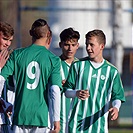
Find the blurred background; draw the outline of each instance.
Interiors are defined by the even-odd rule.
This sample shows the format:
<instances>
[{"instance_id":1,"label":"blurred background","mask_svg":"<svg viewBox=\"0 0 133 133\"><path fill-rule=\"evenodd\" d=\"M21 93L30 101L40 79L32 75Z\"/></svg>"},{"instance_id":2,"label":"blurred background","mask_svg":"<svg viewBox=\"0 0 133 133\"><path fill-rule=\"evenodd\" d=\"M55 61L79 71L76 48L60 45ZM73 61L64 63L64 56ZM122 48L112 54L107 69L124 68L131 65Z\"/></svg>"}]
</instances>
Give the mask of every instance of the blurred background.
<instances>
[{"instance_id":1,"label":"blurred background","mask_svg":"<svg viewBox=\"0 0 133 133\"><path fill-rule=\"evenodd\" d=\"M12 46L10 46L14 49L27 46L31 44L31 38L29 34L29 31L33 22L38 18L42 18L47 20L50 26L53 33L53 37L51 46L50 50L57 55L61 55L61 51L59 47L59 35L62 30L66 28L71 27L79 31L81 36L80 41L80 46L76 55L76 57L81 58L87 55L85 48L85 34L89 31L97 28L103 30L106 35L107 39L106 47L104 51L104 57L117 67L120 72L125 91L126 103L122 104L118 120L114 122L109 122L110 130L116 127L128 127L133 131L133 0L0 0L0 20L5 21L9 23L13 26L15 30L15 34Z\"/></svg>"}]
</instances>

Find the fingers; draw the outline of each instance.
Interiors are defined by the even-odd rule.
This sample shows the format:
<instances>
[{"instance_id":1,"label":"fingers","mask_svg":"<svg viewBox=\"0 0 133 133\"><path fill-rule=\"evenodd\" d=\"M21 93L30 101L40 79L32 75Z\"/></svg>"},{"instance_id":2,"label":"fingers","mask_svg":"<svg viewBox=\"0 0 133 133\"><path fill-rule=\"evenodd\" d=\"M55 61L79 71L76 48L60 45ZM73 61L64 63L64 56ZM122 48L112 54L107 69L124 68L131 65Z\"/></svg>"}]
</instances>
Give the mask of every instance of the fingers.
<instances>
[{"instance_id":1,"label":"fingers","mask_svg":"<svg viewBox=\"0 0 133 133\"><path fill-rule=\"evenodd\" d=\"M7 112L7 116L10 117L12 114L12 112Z\"/></svg>"},{"instance_id":2,"label":"fingers","mask_svg":"<svg viewBox=\"0 0 133 133\"><path fill-rule=\"evenodd\" d=\"M79 90L79 92L78 90L76 94L79 99L84 100L90 96L88 90Z\"/></svg>"},{"instance_id":3,"label":"fingers","mask_svg":"<svg viewBox=\"0 0 133 133\"><path fill-rule=\"evenodd\" d=\"M118 112L117 108L113 107L114 108L110 108L109 111L111 116L111 120L116 120L118 117Z\"/></svg>"},{"instance_id":4,"label":"fingers","mask_svg":"<svg viewBox=\"0 0 133 133\"><path fill-rule=\"evenodd\" d=\"M66 80L62 80L62 86L65 84Z\"/></svg>"},{"instance_id":5,"label":"fingers","mask_svg":"<svg viewBox=\"0 0 133 133\"><path fill-rule=\"evenodd\" d=\"M8 59L9 56L8 51L9 50L5 49L0 52L1 59L3 56L4 59Z\"/></svg>"},{"instance_id":6,"label":"fingers","mask_svg":"<svg viewBox=\"0 0 133 133\"><path fill-rule=\"evenodd\" d=\"M55 122L54 123L54 130L51 130L50 133L59 133L60 129L60 123L61 122L57 121Z\"/></svg>"},{"instance_id":7,"label":"fingers","mask_svg":"<svg viewBox=\"0 0 133 133\"><path fill-rule=\"evenodd\" d=\"M4 66L6 62L9 57L8 50L4 49L6 50L2 50L0 53L0 68L4 68L2 67Z\"/></svg>"}]
</instances>

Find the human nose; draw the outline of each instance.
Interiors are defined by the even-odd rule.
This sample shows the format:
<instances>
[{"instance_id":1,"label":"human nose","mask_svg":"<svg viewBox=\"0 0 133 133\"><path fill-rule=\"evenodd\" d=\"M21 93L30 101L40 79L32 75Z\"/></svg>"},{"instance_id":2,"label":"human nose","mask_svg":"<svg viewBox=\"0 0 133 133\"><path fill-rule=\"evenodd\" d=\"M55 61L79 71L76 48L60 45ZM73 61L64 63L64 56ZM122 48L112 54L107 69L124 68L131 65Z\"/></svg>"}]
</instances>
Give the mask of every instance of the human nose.
<instances>
[{"instance_id":1,"label":"human nose","mask_svg":"<svg viewBox=\"0 0 133 133\"><path fill-rule=\"evenodd\" d=\"M89 50L90 49L90 45L88 45L90 44L86 45L86 49Z\"/></svg>"},{"instance_id":2,"label":"human nose","mask_svg":"<svg viewBox=\"0 0 133 133\"><path fill-rule=\"evenodd\" d=\"M67 49L72 50L72 45L69 45L69 48Z\"/></svg>"}]
</instances>

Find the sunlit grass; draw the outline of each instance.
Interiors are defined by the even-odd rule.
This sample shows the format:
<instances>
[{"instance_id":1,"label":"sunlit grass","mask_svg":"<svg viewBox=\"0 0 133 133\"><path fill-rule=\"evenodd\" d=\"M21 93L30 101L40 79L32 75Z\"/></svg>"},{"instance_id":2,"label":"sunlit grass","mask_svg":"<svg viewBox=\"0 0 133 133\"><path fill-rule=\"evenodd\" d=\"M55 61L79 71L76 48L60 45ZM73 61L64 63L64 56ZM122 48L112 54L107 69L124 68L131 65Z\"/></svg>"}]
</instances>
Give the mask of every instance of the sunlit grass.
<instances>
[{"instance_id":1,"label":"sunlit grass","mask_svg":"<svg viewBox=\"0 0 133 133\"><path fill-rule=\"evenodd\" d=\"M108 131L110 132L108 133L133 133L133 128L132 130L124 129L112 129Z\"/></svg>"},{"instance_id":2,"label":"sunlit grass","mask_svg":"<svg viewBox=\"0 0 133 133\"><path fill-rule=\"evenodd\" d=\"M111 128L109 129L109 133L133 133L133 125L123 124L122 124L117 127L119 128L114 127L116 128Z\"/></svg>"}]
</instances>

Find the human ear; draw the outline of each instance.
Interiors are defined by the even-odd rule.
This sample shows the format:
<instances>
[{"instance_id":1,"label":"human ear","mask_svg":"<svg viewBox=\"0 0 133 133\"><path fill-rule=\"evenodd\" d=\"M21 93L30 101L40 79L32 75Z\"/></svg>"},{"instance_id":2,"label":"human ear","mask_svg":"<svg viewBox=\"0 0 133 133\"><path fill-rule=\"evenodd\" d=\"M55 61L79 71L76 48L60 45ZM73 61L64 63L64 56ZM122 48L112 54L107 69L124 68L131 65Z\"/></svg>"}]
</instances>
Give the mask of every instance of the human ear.
<instances>
[{"instance_id":1,"label":"human ear","mask_svg":"<svg viewBox=\"0 0 133 133\"><path fill-rule=\"evenodd\" d=\"M101 44L101 49L104 49L105 45L103 44Z\"/></svg>"},{"instance_id":2,"label":"human ear","mask_svg":"<svg viewBox=\"0 0 133 133\"><path fill-rule=\"evenodd\" d=\"M77 43L77 50L79 47L79 43Z\"/></svg>"}]
</instances>

